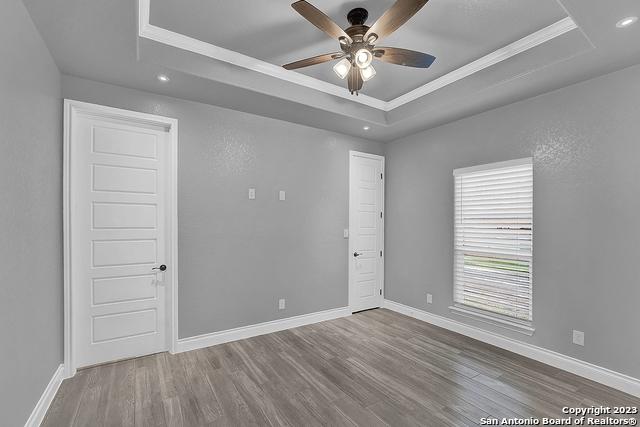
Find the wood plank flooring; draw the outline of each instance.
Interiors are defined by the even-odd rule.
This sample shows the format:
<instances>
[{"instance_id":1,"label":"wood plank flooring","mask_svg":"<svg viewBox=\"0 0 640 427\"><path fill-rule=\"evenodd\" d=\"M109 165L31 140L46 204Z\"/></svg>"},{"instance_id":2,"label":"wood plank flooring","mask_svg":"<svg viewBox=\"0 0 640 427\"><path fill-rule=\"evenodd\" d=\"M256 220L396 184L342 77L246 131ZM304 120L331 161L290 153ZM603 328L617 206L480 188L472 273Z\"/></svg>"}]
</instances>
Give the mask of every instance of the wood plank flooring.
<instances>
[{"instance_id":1,"label":"wood plank flooring","mask_svg":"<svg viewBox=\"0 0 640 427\"><path fill-rule=\"evenodd\" d=\"M47 414L42 426L322 426L459 426L478 425L482 417L564 417L562 406L640 406L640 399L540 363L384 309L378 309L335 320L175 355L164 353L81 370L74 378L64 381Z\"/></svg>"}]
</instances>

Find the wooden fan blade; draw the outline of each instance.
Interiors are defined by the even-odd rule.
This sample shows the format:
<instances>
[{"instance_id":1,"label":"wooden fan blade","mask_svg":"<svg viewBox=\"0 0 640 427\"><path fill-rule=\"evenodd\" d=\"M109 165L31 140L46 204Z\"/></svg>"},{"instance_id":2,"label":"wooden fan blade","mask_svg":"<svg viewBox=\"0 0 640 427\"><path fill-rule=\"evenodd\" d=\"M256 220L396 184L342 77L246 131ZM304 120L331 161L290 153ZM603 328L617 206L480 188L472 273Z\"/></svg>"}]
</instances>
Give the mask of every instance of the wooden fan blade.
<instances>
[{"instance_id":1,"label":"wooden fan blade","mask_svg":"<svg viewBox=\"0 0 640 427\"><path fill-rule=\"evenodd\" d=\"M425 5L429 0L397 0L395 4L390 8L372 25L364 36L364 40L367 40L371 34L375 34L378 36L378 40L389 35L405 23Z\"/></svg>"},{"instance_id":2,"label":"wooden fan blade","mask_svg":"<svg viewBox=\"0 0 640 427\"><path fill-rule=\"evenodd\" d=\"M347 35L345 31L326 15L318 9L306 1L304 0L300 0L292 4L292 7L301 15L311 23L334 39L339 39L340 37L344 37L351 43L351 38Z\"/></svg>"},{"instance_id":3,"label":"wooden fan blade","mask_svg":"<svg viewBox=\"0 0 640 427\"><path fill-rule=\"evenodd\" d=\"M359 67L352 67L349 73L347 78L348 82L348 88L351 93L357 92L361 90L363 86L364 82L361 76Z\"/></svg>"},{"instance_id":4,"label":"wooden fan blade","mask_svg":"<svg viewBox=\"0 0 640 427\"><path fill-rule=\"evenodd\" d=\"M306 67L330 61L344 56L344 54L340 52L335 52L337 53L332 53L320 55L313 57L308 58L297 61L284 65L283 64L283 68L290 70Z\"/></svg>"},{"instance_id":5,"label":"wooden fan blade","mask_svg":"<svg viewBox=\"0 0 640 427\"><path fill-rule=\"evenodd\" d=\"M376 47L373 52L374 56L384 62L400 65L419 68L429 68L436 59L434 56L428 54L406 49L389 47Z\"/></svg>"}]
</instances>

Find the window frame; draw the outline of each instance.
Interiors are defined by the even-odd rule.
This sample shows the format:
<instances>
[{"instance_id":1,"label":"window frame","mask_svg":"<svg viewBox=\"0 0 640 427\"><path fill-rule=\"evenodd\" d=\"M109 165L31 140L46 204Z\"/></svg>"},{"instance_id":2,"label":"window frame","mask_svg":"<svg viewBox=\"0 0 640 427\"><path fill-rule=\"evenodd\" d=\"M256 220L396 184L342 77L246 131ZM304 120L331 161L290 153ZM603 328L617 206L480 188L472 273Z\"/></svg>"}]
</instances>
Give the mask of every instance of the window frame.
<instances>
[{"instance_id":1,"label":"window frame","mask_svg":"<svg viewBox=\"0 0 640 427\"><path fill-rule=\"evenodd\" d=\"M534 282L533 271L533 218L534 206L533 181L534 177L533 164L533 159L530 157L479 165L463 168L458 168L453 171L454 182L453 243L453 272L452 295L453 304L449 308L451 312L461 316L471 318L475 320L504 328L531 336L535 331L533 324ZM512 167L525 166L531 165L532 192L531 201L531 258L529 262L530 292L529 310L531 319L527 320L514 317L456 302L456 260L458 256L458 250L456 246L457 226L456 220L458 212L456 209L456 177L461 175Z\"/></svg>"}]
</instances>

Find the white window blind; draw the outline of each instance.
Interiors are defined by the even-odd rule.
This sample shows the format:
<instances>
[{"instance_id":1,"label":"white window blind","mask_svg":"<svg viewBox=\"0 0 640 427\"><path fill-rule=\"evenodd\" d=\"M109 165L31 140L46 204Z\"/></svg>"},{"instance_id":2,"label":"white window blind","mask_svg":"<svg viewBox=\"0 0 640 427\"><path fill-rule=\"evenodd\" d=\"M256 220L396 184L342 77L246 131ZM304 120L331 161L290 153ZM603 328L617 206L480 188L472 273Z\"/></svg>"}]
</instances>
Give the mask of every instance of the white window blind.
<instances>
[{"instance_id":1,"label":"white window blind","mask_svg":"<svg viewBox=\"0 0 640 427\"><path fill-rule=\"evenodd\" d=\"M530 158L455 170L455 219L454 300L456 304L525 321L532 321L532 225L533 203L533 173L532 162Z\"/></svg>"}]
</instances>

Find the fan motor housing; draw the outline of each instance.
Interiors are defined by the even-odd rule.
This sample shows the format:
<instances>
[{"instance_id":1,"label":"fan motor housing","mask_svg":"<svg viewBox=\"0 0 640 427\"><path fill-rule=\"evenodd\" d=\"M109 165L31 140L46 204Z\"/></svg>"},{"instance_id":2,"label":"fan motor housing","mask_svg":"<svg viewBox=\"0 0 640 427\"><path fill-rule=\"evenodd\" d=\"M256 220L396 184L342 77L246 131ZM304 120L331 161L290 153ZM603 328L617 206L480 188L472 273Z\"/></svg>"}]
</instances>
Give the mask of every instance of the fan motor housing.
<instances>
[{"instance_id":1,"label":"fan motor housing","mask_svg":"<svg viewBox=\"0 0 640 427\"><path fill-rule=\"evenodd\" d=\"M349 23L353 26L362 25L365 23L368 18L368 11L363 8L353 8L347 15L347 19Z\"/></svg>"},{"instance_id":2,"label":"fan motor housing","mask_svg":"<svg viewBox=\"0 0 640 427\"><path fill-rule=\"evenodd\" d=\"M365 25L354 25L350 27L345 29L345 32L355 41L362 41L363 36L364 36L369 29L369 27Z\"/></svg>"}]
</instances>

